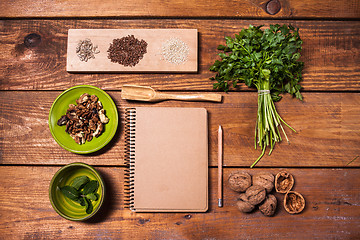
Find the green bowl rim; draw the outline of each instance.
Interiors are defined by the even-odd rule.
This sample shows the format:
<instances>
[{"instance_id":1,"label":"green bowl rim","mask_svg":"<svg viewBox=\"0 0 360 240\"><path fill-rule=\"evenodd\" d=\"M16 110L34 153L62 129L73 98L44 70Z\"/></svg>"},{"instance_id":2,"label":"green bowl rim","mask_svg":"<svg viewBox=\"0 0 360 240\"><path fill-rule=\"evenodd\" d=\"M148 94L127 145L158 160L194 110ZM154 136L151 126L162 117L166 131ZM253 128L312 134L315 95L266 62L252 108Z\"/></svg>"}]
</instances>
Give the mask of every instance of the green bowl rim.
<instances>
[{"instance_id":1,"label":"green bowl rim","mask_svg":"<svg viewBox=\"0 0 360 240\"><path fill-rule=\"evenodd\" d=\"M62 167L56 172L51 180L49 187L49 196L50 202L54 210L62 217L68 220L75 221L83 221L88 219L95 215L98 212L102 205L104 200L105 194L105 186L103 182L103 180L100 174L91 166L87 164L79 162L75 162L66 165ZM82 218L76 218L70 217L64 214L58 209L53 201L52 196L53 198L51 191L52 187L57 176L64 170L74 166L79 166L87 168L91 170L100 180L100 187L102 188L102 192L100 201L98 207L94 209L92 213Z\"/></svg>"},{"instance_id":2,"label":"green bowl rim","mask_svg":"<svg viewBox=\"0 0 360 240\"><path fill-rule=\"evenodd\" d=\"M48 119L50 132L57 143L63 148L71 152L79 154L89 154L95 152L99 150L108 144L113 138L116 132L118 127L118 123L119 119L118 112L116 105L110 96L103 90L94 86L88 85L78 85L71 87L62 92L54 101L50 109ZM80 87L85 87L92 88L101 92L107 97L108 97L115 110L115 125L113 129L112 129L108 138L104 143L104 144L100 145L94 149L81 151L82 150L75 150L70 148L66 146L59 140L57 138L53 131L53 128L50 123L51 123L51 114L55 105L55 104L59 99L61 97L68 92L72 90L78 88L82 88Z\"/></svg>"}]
</instances>

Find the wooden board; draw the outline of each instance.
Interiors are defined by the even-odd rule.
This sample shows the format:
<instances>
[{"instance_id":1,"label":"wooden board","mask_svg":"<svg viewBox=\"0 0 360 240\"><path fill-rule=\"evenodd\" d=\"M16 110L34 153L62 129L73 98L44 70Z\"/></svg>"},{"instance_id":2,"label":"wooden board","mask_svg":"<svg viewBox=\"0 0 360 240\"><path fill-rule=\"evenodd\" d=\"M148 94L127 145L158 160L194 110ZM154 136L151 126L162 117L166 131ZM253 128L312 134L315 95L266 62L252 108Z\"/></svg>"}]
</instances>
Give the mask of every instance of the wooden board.
<instances>
[{"instance_id":1,"label":"wooden board","mask_svg":"<svg viewBox=\"0 0 360 240\"><path fill-rule=\"evenodd\" d=\"M68 32L67 57L67 71L70 72L197 72L198 68L198 60L197 56L198 50L198 36L197 29L70 29ZM141 60L134 66L125 66L116 62L112 62L108 56L108 50L114 39L120 39L132 35L140 41L143 40L147 43L146 52ZM81 61L76 51L79 42L89 38L100 53L94 54L94 58L85 61ZM185 56L181 56L181 52L175 52L173 57L186 57L180 62L175 62L163 55L163 48L167 48L167 54L175 48L183 48ZM168 43L175 40L178 44L172 43Z\"/></svg>"},{"instance_id":2,"label":"wooden board","mask_svg":"<svg viewBox=\"0 0 360 240\"><path fill-rule=\"evenodd\" d=\"M283 194L275 194L279 204L275 216L271 217L265 217L257 210L250 214L243 214L236 209L237 194L230 190L224 181L224 208L217 208L217 168L209 168L209 211L205 213L134 213L124 208L123 184L124 186L123 168L113 167L95 167L100 173L104 179L106 187L105 203L93 220L86 222L75 222L66 220L61 217L53 210L48 198L48 186L53 175L61 167L41 166L0 166L0 203L0 231L2 239L154 239L267 239L271 236L277 239L324 239L324 235L329 239L357 239L360 234L359 223L360 225L359 203L360 169L285 169L294 175L295 179L294 190L299 192L306 198L306 208L301 214L295 215L288 214L281 205ZM224 180L234 170L244 170L252 174L262 171L268 171L275 174L281 169L258 169L224 168Z\"/></svg>"},{"instance_id":3,"label":"wooden board","mask_svg":"<svg viewBox=\"0 0 360 240\"><path fill-rule=\"evenodd\" d=\"M18 0L14 1L4 0L0 2L0 17L24 17L97 17L179 17L220 17L253 18L309 18L313 19L336 18L359 18L360 6L357 0L345 0L337 1L319 0L315 2L312 0L282 0L278 1L252 0L243 1L235 0L219 0L215 1L201 0L189 0L185 1L177 0L166 1L160 0L139 0L135 1L131 0L114 1L94 0L85 3L81 0L63 1L55 2L51 0L36 1L26 0ZM280 9L274 7L274 2L280 5Z\"/></svg>"},{"instance_id":4,"label":"wooden board","mask_svg":"<svg viewBox=\"0 0 360 240\"><path fill-rule=\"evenodd\" d=\"M225 43L224 36L233 36L243 28L250 25L289 24L299 28L301 37L304 41L301 59L305 62L302 85L305 91L360 91L360 50L359 46L360 42L360 21L335 21L263 20L240 20L224 19L220 20L192 19L179 19L171 20L167 19L125 20L74 20L42 20L26 19L24 20L2 20L0 30L0 90L64 90L76 84L87 84L99 86L106 90L119 90L123 84L131 84L150 85L161 90L198 90L212 91L213 81L208 79L215 74L208 69L218 57L217 45ZM87 28L91 29L106 28L110 29L119 28L149 28L187 28L198 29L199 37L199 70L197 74L183 74L179 73L159 74L152 73L144 74L129 73L115 74L73 74L66 72L66 57L68 28ZM41 41L33 41L31 45L25 45L24 41L30 33L36 33L41 37ZM249 87L241 86L237 91L249 91Z\"/></svg>"},{"instance_id":5,"label":"wooden board","mask_svg":"<svg viewBox=\"0 0 360 240\"><path fill-rule=\"evenodd\" d=\"M120 118L118 131L112 141L103 149L96 153L84 156L71 153L60 147L51 136L48 126L48 113L53 101L62 92L58 91L3 91L0 95L0 144L1 154L0 163L5 164L64 164L76 161L87 161L91 164L100 165L122 165L124 153L124 109L128 107L141 106L164 107L203 107L207 109L209 116L209 166L217 166L217 132L219 123L224 127L224 165L249 167L260 154L260 150L254 150L254 133L257 105L257 93L246 92L223 94L223 103L169 101L153 104L121 100L121 91L107 91L113 99L118 108ZM353 159L360 154L360 93L304 93L304 101L302 102L287 95L280 102L276 103L277 112L299 133L292 133L289 129L285 128L291 143L289 146L285 141L277 145L271 156L265 155L257 166L288 167L344 167ZM360 158L352 162L349 166L360 166Z\"/></svg>"}]
</instances>

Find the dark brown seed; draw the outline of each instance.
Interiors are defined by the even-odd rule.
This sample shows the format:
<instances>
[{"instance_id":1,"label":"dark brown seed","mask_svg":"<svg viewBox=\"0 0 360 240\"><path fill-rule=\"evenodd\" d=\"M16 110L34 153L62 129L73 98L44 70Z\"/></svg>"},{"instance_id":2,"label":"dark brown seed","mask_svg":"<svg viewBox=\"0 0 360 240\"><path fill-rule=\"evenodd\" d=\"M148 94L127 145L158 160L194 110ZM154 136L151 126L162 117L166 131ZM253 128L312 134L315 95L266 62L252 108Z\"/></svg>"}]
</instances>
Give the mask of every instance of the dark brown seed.
<instances>
[{"instance_id":1,"label":"dark brown seed","mask_svg":"<svg viewBox=\"0 0 360 240\"><path fill-rule=\"evenodd\" d=\"M114 39L110 46L108 50L108 57L112 62L122 64L120 65L128 66L132 67L139 63L139 62L147 51L147 42L143 40L139 40L132 35L131 35L118 39Z\"/></svg>"}]
</instances>

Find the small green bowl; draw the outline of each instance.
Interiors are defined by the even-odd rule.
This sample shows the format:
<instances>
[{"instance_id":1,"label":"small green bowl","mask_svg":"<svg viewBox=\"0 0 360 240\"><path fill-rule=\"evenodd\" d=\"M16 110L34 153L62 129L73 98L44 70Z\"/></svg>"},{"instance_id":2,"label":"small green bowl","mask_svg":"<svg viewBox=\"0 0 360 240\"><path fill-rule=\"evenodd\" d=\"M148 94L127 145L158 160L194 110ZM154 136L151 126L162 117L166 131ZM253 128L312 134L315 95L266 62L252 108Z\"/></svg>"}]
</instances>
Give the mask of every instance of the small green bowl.
<instances>
[{"instance_id":1,"label":"small green bowl","mask_svg":"<svg viewBox=\"0 0 360 240\"><path fill-rule=\"evenodd\" d=\"M49 113L49 125L50 131L53 137L58 144L65 149L71 152L79 154L88 154L99 150L109 143L116 133L118 125L118 113L116 105L108 94L104 91L96 87L88 85L80 85L69 88L60 94L53 103ZM75 142L69 134L65 132L66 126L58 126L57 122L61 116L66 114L67 109L69 108L69 104L76 104L76 100L84 93L87 93L91 95L96 95L102 103L106 115L109 119L108 123L104 125L104 131L98 138L94 138L89 142L80 145Z\"/></svg>"},{"instance_id":2,"label":"small green bowl","mask_svg":"<svg viewBox=\"0 0 360 240\"><path fill-rule=\"evenodd\" d=\"M104 200L105 188L103 180L97 171L92 167L84 163L72 163L63 167L56 172L52 179L50 183L49 194L49 198L52 205L55 211L61 216L66 219L74 221L82 221L90 218L96 214L100 208ZM87 176L92 180L97 180L99 183L99 187L97 192L100 198L96 201L92 201L93 207L93 212L87 215L85 207L74 201L64 196L62 192L60 191L60 187L67 185L71 185L74 178L85 175Z\"/></svg>"}]
</instances>

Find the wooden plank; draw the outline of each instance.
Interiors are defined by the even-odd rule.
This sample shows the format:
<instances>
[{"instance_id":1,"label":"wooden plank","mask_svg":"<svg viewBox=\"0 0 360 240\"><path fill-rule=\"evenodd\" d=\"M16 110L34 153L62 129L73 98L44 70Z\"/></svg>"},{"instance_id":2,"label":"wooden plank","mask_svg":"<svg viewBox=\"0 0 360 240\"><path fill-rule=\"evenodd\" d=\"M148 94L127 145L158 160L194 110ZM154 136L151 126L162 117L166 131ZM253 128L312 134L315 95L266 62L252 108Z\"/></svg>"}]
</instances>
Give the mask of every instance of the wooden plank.
<instances>
[{"instance_id":1,"label":"wooden plank","mask_svg":"<svg viewBox=\"0 0 360 240\"><path fill-rule=\"evenodd\" d=\"M270 236L276 236L276 239L322 239L326 238L335 239L356 239L360 234L359 226L360 222L359 201L360 169L286 169L294 175L296 183L293 189L304 195L306 202L306 207L303 212L297 215L291 215L286 212L281 204L283 198L283 194L275 194L279 204L276 213L273 217L265 217L258 210L249 214L240 213L236 208L237 194L231 191L224 182L224 208L218 208L216 192L217 180L217 168L209 168L209 196L210 210L205 213L134 213L124 208L123 181L123 169L116 167L95 167L102 175L105 181L107 193L103 207L95 218L88 222L74 222L63 219L53 210L48 198L48 188L50 180L59 167L48 167L0 166L0 188L1 192L0 221L0 232L3 239L45 239L49 238L66 239L93 239L98 238L123 239L266 239ZM245 170L252 174L265 170L275 174L281 169L259 169L253 170L233 168L229 169L224 168L224 176L225 180L232 170Z\"/></svg>"},{"instance_id":2,"label":"wooden plank","mask_svg":"<svg viewBox=\"0 0 360 240\"><path fill-rule=\"evenodd\" d=\"M87 161L91 164L100 165L123 165L124 137L124 107L144 106L195 107L205 107L209 114L209 166L217 166L217 132L219 123L224 127L224 165L249 167L260 154L260 150L254 150L254 131L257 108L257 94L251 92L223 94L223 103L168 101L154 104L148 103L128 102L121 99L121 93L117 91L108 91L118 108L120 119L118 131L112 141L102 150L96 153L84 156L71 153L61 148L51 136L48 126L48 114L53 101L62 92L58 91L3 91L0 96L0 149L1 154L0 163L5 164L64 164L75 161ZM342 167L347 165L351 160L360 155L359 149L360 143L360 93L304 93L304 102L286 96L276 104L279 115L299 132L293 133L290 129L284 128L291 142L290 146L285 142L278 144L271 156L265 155L257 166L271 166L276 167L295 166L299 167L304 166ZM349 165L351 166L360 166L360 158Z\"/></svg>"},{"instance_id":3,"label":"wooden plank","mask_svg":"<svg viewBox=\"0 0 360 240\"><path fill-rule=\"evenodd\" d=\"M256 0L245 1L227 0L210 1L202 0L190 0L186 1L174 0L165 2L160 0L140 0L135 2L130 0L116 1L90 1L85 4L79 0L60 2L55 2L48 0L39 2L26 0L8 1L0 2L1 11L0 17L151 17L155 16L168 17L244 17L261 18L261 17L274 18L359 18L360 6L357 0L342 1L310 0L297 1L295 0L274 0L270 1Z\"/></svg>"},{"instance_id":4,"label":"wooden plank","mask_svg":"<svg viewBox=\"0 0 360 240\"><path fill-rule=\"evenodd\" d=\"M360 35L360 21L312 21L280 20L276 21L242 20L198 20L178 19L174 20L164 19L147 19L145 20L29 20L1 20L0 35L0 90L64 90L76 84L87 84L100 86L107 90L119 90L123 84L131 84L150 85L162 90L211 90L213 82L209 78L215 75L208 70L217 58L217 45L225 43L224 36L233 36L243 28L250 25L291 24L299 28L303 43L302 59L305 63L302 86L309 91L360 91ZM132 28L187 28L198 29L199 35L199 69L197 74L134 74L71 74L66 72L66 59L67 31L72 28L110 29L117 28L121 29ZM239 90L248 90L247 86L241 86ZM28 36L32 33L38 34Z\"/></svg>"},{"instance_id":5,"label":"wooden plank","mask_svg":"<svg viewBox=\"0 0 360 240\"><path fill-rule=\"evenodd\" d=\"M68 32L67 57L67 71L72 72L197 72L198 62L197 54L198 52L198 34L197 29L70 29ZM132 35L139 41L145 41L146 47L146 51L143 56L136 65L126 66L110 60L108 55L110 44L113 44L113 39L120 39ZM79 41L83 41L88 38L97 48L97 54L94 54L94 58L87 61L80 60L78 56L77 49ZM128 47L124 52L129 53Z\"/></svg>"}]
</instances>

